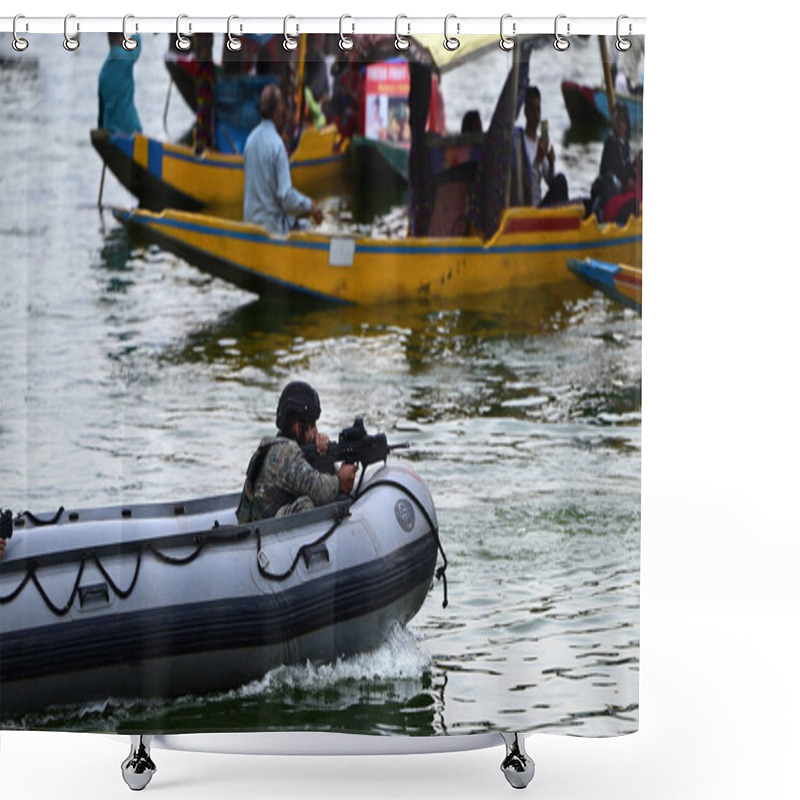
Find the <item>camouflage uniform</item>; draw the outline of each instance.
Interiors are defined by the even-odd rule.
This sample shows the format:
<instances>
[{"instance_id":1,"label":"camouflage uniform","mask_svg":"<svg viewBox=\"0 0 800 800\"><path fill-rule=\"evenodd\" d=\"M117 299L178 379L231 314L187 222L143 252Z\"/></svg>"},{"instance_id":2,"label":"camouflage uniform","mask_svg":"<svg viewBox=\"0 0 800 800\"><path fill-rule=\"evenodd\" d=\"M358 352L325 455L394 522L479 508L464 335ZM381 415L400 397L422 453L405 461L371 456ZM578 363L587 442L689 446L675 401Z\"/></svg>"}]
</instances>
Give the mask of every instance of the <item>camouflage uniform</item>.
<instances>
[{"instance_id":1,"label":"camouflage uniform","mask_svg":"<svg viewBox=\"0 0 800 800\"><path fill-rule=\"evenodd\" d=\"M268 437L262 440L251 461L237 513L237 517L240 524L271 517L281 517L335 501L340 492L339 476L321 473L310 465L304 456L296 441L283 437ZM264 458L259 469L253 461L259 458ZM255 478L250 479L255 466Z\"/></svg>"}]
</instances>

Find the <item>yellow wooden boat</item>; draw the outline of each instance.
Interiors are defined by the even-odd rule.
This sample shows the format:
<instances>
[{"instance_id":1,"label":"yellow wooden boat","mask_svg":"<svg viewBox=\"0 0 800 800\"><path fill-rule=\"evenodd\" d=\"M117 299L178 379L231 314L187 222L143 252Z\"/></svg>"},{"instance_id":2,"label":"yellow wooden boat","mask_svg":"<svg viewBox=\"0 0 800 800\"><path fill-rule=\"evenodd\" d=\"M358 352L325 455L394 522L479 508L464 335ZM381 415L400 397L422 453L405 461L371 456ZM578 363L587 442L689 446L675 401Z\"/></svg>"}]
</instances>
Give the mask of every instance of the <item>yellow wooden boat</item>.
<instances>
[{"instance_id":1,"label":"yellow wooden boat","mask_svg":"<svg viewBox=\"0 0 800 800\"><path fill-rule=\"evenodd\" d=\"M387 303L413 299L436 300L516 288L535 289L578 279L567 270L567 258L599 257L609 261L641 265L642 218L632 216L626 225L599 224L594 216L585 219L581 204L550 209L519 207L505 209L498 232L487 242L476 236L390 238L386 239L311 232L294 232L285 237L271 236L260 226L204 215L169 210L159 213L138 209L113 211L117 219L202 269L252 291L267 294L286 290L350 304Z\"/></svg>"},{"instance_id":2,"label":"yellow wooden boat","mask_svg":"<svg viewBox=\"0 0 800 800\"><path fill-rule=\"evenodd\" d=\"M642 216L632 216L625 225L600 224L593 215L587 218L584 203L544 209L532 207L526 199L522 170L512 169L518 89L526 84L532 39L519 45L487 131L474 142L465 142L461 136L428 136L425 129L429 111L432 64L420 59L410 64L410 126L408 235L390 238L314 230L274 236L258 225L181 211L114 210L116 218L206 271L261 294L290 291L348 304L393 303L416 299L435 301L513 289L535 290L570 282L579 287L579 279L567 269L567 260L591 258L641 267ZM475 41L473 47L484 47L487 43Z\"/></svg>"},{"instance_id":3,"label":"yellow wooden boat","mask_svg":"<svg viewBox=\"0 0 800 800\"><path fill-rule=\"evenodd\" d=\"M241 219L244 187L243 156L238 154L224 154L209 150L198 156L191 147L162 142L139 133L126 134L93 129L91 133L91 142L104 162L121 183L137 198L142 206L153 209L174 208L197 211L202 210L234 219ZM341 141L336 126L331 125L320 129L303 130L297 147L289 158L293 185L302 192L316 198L329 194L342 180L348 165L349 141Z\"/></svg>"},{"instance_id":4,"label":"yellow wooden boat","mask_svg":"<svg viewBox=\"0 0 800 800\"><path fill-rule=\"evenodd\" d=\"M208 151L198 156L191 147L163 142L140 133L124 134L95 130L91 132L91 141L104 163L124 186L139 200L141 206L155 210L171 208L208 213L241 220L243 200L243 159L241 154ZM293 187L317 199L337 192L350 166L351 140L343 139L334 124L320 129L304 128L297 147L289 157ZM410 45L404 56L409 62L426 64L440 73L452 68L468 57L496 46L496 37L489 35L474 35L464 38L457 53L441 47L441 36L420 35L409 39ZM368 35L358 38L358 59L366 63L397 56L394 36ZM368 180L362 178L366 190L374 191L375 183L386 183L371 172Z\"/></svg>"}]
</instances>

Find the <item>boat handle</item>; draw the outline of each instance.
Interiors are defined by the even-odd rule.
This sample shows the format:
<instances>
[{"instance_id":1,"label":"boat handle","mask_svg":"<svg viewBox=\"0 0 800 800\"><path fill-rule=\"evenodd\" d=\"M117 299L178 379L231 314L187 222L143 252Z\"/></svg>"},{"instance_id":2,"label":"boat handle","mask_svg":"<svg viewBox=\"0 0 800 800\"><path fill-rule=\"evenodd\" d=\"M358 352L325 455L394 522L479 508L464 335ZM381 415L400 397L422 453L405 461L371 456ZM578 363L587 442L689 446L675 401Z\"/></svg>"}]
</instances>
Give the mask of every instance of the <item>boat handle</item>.
<instances>
[{"instance_id":1,"label":"boat handle","mask_svg":"<svg viewBox=\"0 0 800 800\"><path fill-rule=\"evenodd\" d=\"M110 600L108 586L105 582L86 586L78 588L80 605L82 609L87 603L100 602L108 604Z\"/></svg>"},{"instance_id":2,"label":"boat handle","mask_svg":"<svg viewBox=\"0 0 800 800\"><path fill-rule=\"evenodd\" d=\"M305 565L307 570L315 566L322 566L330 563L330 555L327 547L324 543L307 548L303 548L302 553Z\"/></svg>"}]
</instances>

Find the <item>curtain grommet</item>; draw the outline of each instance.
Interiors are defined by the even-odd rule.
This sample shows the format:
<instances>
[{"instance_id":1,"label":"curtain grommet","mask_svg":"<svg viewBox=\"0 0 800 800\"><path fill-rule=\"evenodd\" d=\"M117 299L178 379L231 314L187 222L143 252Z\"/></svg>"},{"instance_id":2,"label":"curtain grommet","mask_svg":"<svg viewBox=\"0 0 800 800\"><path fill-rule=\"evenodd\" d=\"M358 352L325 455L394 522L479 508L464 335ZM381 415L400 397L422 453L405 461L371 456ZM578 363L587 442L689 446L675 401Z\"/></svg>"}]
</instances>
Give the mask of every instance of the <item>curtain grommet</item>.
<instances>
[{"instance_id":1,"label":"curtain grommet","mask_svg":"<svg viewBox=\"0 0 800 800\"><path fill-rule=\"evenodd\" d=\"M353 19L350 15L345 14L340 17L339 24L339 34L340 38L338 43L341 50L345 51L349 51L353 49L355 45L354 40L349 36L345 36L343 29L344 21ZM355 26L353 23L351 33L355 32Z\"/></svg>"},{"instance_id":2,"label":"curtain grommet","mask_svg":"<svg viewBox=\"0 0 800 800\"><path fill-rule=\"evenodd\" d=\"M176 39L175 44L178 50L185 52L189 50L192 45L192 41L181 33L180 26L182 18L183 19L189 18L187 14L178 14L176 21ZM191 22L189 25L189 30L191 33Z\"/></svg>"},{"instance_id":3,"label":"curtain grommet","mask_svg":"<svg viewBox=\"0 0 800 800\"><path fill-rule=\"evenodd\" d=\"M298 48L299 44L296 38L287 32L290 21L296 21L296 17L290 15L284 16L283 31L284 40L282 43L283 48L288 52L292 52ZM299 33L299 25L295 24L296 34Z\"/></svg>"},{"instance_id":4,"label":"curtain grommet","mask_svg":"<svg viewBox=\"0 0 800 800\"><path fill-rule=\"evenodd\" d=\"M12 46L17 52L23 52L28 48L29 44L28 40L19 36L17 30L18 20L25 19L25 15L18 14L13 19L12 31L13 35ZM26 22L25 28L28 27Z\"/></svg>"},{"instance_id":5,"label":"curtain grommet","mask_svg":"<svg viewBox=\"0 0 800 800\"><path fill-rule=\"evenodd\" d=\"M513 36L516 32L516 23L512 21L512 36L506 36L504 28L506 19L513 19L512 14L504 14L500 20L500 40L499 45L501 49L507 52L511 51L515 46L516 43Z\"/></svg>"},{"instance_id":6,"label":"curtain grommet","mask_svg":"<svg viewBox=\"0 0 800 800\"><path fill-rule=\"evenodd\" d=\"M621 24L622 20L628 20L629 18L625 15L621 15L617 18L616 33L617 39L615 45L616 49L620 52L627 52L632 46L630 39L623 37L620 32ZM632 27L629 21L628 26L628 35L631 35Z\"/></svg>"},{"instance_id":7,"label":"curtain grommet","mask_svg":"<svg viewBox=\"0 0 800 800\"><path fill-rule=\"evenodd\" d=\"M123 17L122 33L123 37L122 47L128 51L134 51L138 46L138 41L127 34L127 23L129 19L135 19L134 15L128 14ZM138 24L133 25L137 31L138 29Z\"/></svg>"},{"instance_id":8,"label":"curtain grommet","mask_svg":"<svg viewBox=\"0 0 800 800\"><path fill-rule=\"evenodd\" d=\"M410 25L406 25L408 30L406 35L401 35L399 32L399 24L401 19L407 19L407 15L398 15L395 19L395 40L394 45L397 50L404 51L408 49L410 45L407 35L410 34Z\"/></svg>"},{"instance_id":9,"label":"curtain grommet","mask_svg":"<svg viewBox=\"0 0 800 800\"><path fill-rule=\"evenodd\" d=\"M458 49L460 45L460 41L457 37L460 33L460 23L455 14L449 14L445 17L444 24L444 39L443 46L448 50L452 52ZM456 19L456 36L449 36L449 24L451 19Z\"/></svg>"},{"instance_id":10,"label":"curtain grommet","mask_svg":"<svg viewBox=\"0 0 800 800\"><path fill-rule=\"evenodd\" d=\"M81 45L78 39L72 36L70 36L68 27L69 25L69 20L76 18L76 14L66 14L64 22L64 37L63 46L67 51L74 52ZM76 26L76 32L80 30L79 22Z\"/></svg>"},{"instance_id":11,"label":"curtain grommet","mask_svg":"<svg viewBox=\"0 0 800 800\"><path fill-rule=\"evenodd\" d=\"M558 28L560 19L567 19L567 15L560 14L555 17L554 32L555 38L554 45L555 49L561 52L566 51L570 45L569 39L560 34ZM570 23L568 20L567 25L567 36L570 36Z\"/></svg>"},{"instance_id":12,"label":"curtain grommet","mask_svg":"<svg viewBox=\"0 0 800 800\"><path fill-rule=\"evenodd\" d=\"M241 39L234 36L231 29L233 20L239 19L239 17L235 15L228 16L227 27L227 38L226 47L231 52L237 52L241 50L243 45ZM240 30L241 32L241 25Z\"/></svg>"}]
</instances>

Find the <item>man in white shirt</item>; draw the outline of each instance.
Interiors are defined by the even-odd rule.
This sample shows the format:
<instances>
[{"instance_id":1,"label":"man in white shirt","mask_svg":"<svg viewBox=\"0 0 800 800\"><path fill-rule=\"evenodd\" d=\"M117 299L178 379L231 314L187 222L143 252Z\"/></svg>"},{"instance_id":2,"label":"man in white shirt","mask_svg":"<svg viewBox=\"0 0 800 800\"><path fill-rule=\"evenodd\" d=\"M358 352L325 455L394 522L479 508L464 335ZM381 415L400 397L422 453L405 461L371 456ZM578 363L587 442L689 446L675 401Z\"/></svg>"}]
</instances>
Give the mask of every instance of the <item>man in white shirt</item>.
<instances>
[{"instance_id":1,"label":"man in white shirt","mask_svg":"<svg viewBox=\"0 0 800 800\"><path fill-rule=\"evenodd\" d=\"M293 229L309 227L309 223L303 218L310 217L317 223L322 222L323 214L317 203L292 187L288 154L284 143L278 131L283 125L285 114L285 106L278 87L269 83L262 92L259 105L262 121L248 136L244 151L244 220L262 225L272 234L284 235Z\"/></svg>"},{"instance_id":2,"label":"man in white shirt","mask_svg":"<svg viewBox=\"0 0 800 800\"><path fill-rule=\"evenodd\" d=\"M530 168L531 182L531 205L538 207L543 207L568 203L568 189L566 179L562 173L555 174L555 153L549 139L549 131L540 131L541 117L541 95L538 87L533 86L526 89L525 102L525 147ZM542 179L546 183L548 190L547 195L542 199Z\"/></svg>"}]
</instances>

